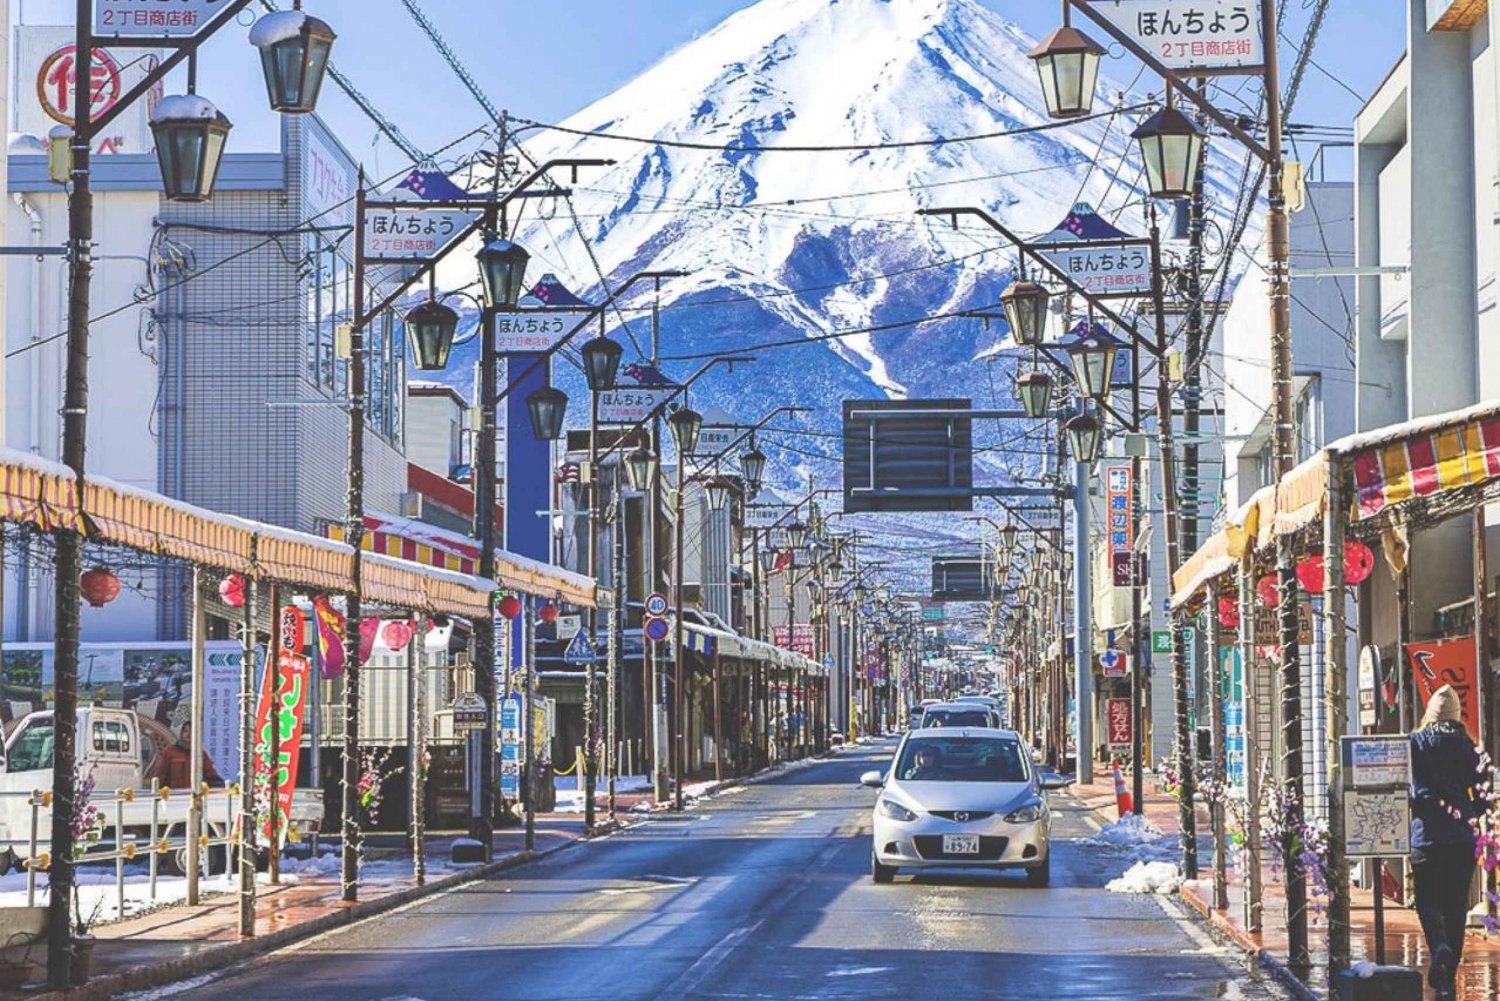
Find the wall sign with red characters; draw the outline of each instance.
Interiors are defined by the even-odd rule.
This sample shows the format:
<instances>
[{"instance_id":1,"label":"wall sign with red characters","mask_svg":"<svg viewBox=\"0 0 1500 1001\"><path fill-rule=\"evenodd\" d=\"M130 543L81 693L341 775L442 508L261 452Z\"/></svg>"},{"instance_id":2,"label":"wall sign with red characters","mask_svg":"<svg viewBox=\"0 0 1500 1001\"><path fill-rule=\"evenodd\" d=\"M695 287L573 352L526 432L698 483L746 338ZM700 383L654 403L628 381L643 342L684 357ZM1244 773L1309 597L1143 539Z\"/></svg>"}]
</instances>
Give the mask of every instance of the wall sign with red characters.
<instances>
[{"instance_id":1,"label":"wall sign with red characters","mask_svg":"<svg viewBox=\"0 0 1500 1001\"><path fill-rule=\"evenodd\" d=\"M1105 705L1105 718L1107 742L1111 748L1128 747L1133 746L1133 719L1130 699L1108 699Z\"/></svg>"}]
</instances>

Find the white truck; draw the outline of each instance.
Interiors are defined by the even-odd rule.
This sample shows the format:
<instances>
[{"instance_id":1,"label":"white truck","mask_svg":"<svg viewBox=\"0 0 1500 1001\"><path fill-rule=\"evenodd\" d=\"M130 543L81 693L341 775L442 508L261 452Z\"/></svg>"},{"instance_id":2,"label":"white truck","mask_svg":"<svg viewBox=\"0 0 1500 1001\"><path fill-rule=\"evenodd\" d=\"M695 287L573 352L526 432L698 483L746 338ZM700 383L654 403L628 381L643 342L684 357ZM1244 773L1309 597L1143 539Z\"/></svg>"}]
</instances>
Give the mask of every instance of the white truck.
<instances>
[{"instance_id":1,"label":"white truck","mask_svg":"<svg viewBox=\"0 0 1500 1001\"><path fill-rule=\"evenodd\" d=\"M80 774L94 776L93 804L99 809L99 847L134 841L143 854L152 837L154 811L156 842L168 839L174 847L166 856L167 868L182 874L186 868L185 836L190 802L189 789L175 790L167 797L154 803L148 776L158 755L172 740L170 729L127 709L92 707L79 709L77 739ZM55 725L51 710L25 715L5 741L0 773L0 872L9 871L31 855L34 812L37 826L37 853L50 853L51 806L33 810L31 793L51 790ZM321 789L296 789L293 796L288 839L296 841L317 833L324 815ZM221 839L230 834L238 804L231 804L225 790L214 790L204 807L204 832L210 839ZM201 862L206 873L223 873L226 861L223 849L214 849ZM119 803L121 790L134 790L133 798Z\"/></svg>"}]
</instances>

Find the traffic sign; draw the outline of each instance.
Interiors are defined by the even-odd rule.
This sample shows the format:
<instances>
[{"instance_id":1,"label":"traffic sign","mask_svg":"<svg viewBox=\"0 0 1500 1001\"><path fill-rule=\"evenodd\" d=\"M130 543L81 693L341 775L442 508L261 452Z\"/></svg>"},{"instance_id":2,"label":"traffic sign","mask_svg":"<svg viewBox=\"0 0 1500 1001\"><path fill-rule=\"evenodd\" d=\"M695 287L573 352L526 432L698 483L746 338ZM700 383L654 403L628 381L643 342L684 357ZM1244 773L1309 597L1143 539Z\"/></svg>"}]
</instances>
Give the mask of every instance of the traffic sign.
<instances>
[{"instance_id":1,"label":"traffic sign","mask_svg":"<svg viewBox=\"0 0 1500 1001\"><path fill-rule=\"evenodd\" d=\"M669 624L665 618L650 617L645 620L643 628L646 637L653 642L662 642L667 638L669 631Z\"/></svg>"},{"instance_id":2,"label":"traffic sign","mask_svg":"<svg viewBox=\"0 0 1500 1001\"><path fill-rule=\"evenodd\" d=\"M658 618L665 616L669 607L666 596L658 592L654 592L645 599L645 611L648 616Z\"/></svg>"},{"instance_id":3,"label":"traffic sign","mask_svg":"<svg viewBox=\"0 0 1500 1001\"><path fill-rule=\"evenodd\" d=\"M585 632L580 631L573 638L565 650L563 659L567 664L586 664L594 662L598 659L597 653Z\"/></svg>"},{"instance_id":4,"label":"traffic sign","mask_svg":"<svg viewBox=\"0 0 1500 1001\"><path fill-rule=\"evenodd\" d=\"M452 707L454 730L465 730L484 729L488 715L486 704L481 696L474 692L467 692L455 698Z\"/></svg>"}]
</instances>

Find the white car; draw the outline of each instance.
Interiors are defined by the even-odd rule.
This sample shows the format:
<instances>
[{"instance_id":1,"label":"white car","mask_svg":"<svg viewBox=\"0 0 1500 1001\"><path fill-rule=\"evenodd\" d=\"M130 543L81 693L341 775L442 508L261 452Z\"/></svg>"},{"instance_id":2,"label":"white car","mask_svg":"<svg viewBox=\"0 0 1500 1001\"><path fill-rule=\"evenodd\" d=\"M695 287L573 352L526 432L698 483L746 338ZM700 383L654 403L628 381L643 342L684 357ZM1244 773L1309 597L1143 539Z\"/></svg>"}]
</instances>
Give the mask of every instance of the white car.
<instances>
[{"instance_id":1,"label":"white car","mask_svg":"<svg viewBox=\"0 0 1500 1001\"><path fill-rule=\"evenodd\" d=\"M901 741L889 770L864 773L860 783L880 790L873 816L872 879L877 883L891 883L899 869L949 868L1026 871L1028 885L1045 888L1050 880L1050 814L1045 792L1066 787L1072 780L1041 780L1018 733L974 727L911 730Z\"/></svg>"},{"instance_id":2,"label":"white car","mask_svg":"<svg viewBox=\"0 0 1500 1001\"><path fill-rule=\"evenodd\" d=\"M955 727L982 728L999 728L998 714L989 706L984 704L955 702L938 704L924 708L920 729L931 729Z\"/></svg>"}]
</instances>

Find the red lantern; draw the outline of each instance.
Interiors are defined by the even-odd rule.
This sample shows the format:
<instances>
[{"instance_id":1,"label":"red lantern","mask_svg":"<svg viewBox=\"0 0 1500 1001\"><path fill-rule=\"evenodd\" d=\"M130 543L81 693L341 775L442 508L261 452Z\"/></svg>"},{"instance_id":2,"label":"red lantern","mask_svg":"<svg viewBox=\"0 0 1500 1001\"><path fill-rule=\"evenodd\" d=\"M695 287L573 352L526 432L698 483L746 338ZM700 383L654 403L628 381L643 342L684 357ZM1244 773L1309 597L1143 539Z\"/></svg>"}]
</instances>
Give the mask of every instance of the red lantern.
<instances>
[{"instance_id":1,"label":"red lantern","mask_svg":"<svg viewBox=\"0 0 1500 1001\"><path fill-rule=\"evenodd\" d=\"M1221 626L1228 629L1237 629L1240 623L1240 616L1238 606L1238 599L1234 597L1226 597L1220 599L1218 603L1218 620Z\"/></svg>"},{"instance_id":2,"label":"red lantern","mask_svg":"<svg viewBox=\"0 0 1500 1001\"><path fill-rule=\"evenodd\" d=\"M539 620L544 623L549 624L555 623L559 617L560 613L558 608L555 604L548 602L540 606L537 613Z\"/></svg>"},{"instance_id":3,"label":"red lantern","mask_svg":"<svg viewBox=\"0 0 1500 1001\"><path fill-rule=\"evenodd\" d=\"M1274 574L1267 574L1259 579L1256 586L1257 596L1266 607L1272 609L1278 608L1280 603L1280 596L1277 579Z\"/></svg>"},{"instance_id":4,"label":"red lantern","mask_svg":"<svg viewBox=\"0 0 1500 1001\"><path fill-rule=\"evenodd\" d=\"M506 619L513 621L519 617L522 611L522 604L520 598L513 594L507 594L499 600L498 605L499 614Z\"/></svg>"},{"instance_id":5,"label":"red lantern","mask_svg":"<svg viewBox=\"0 0 1500 1001\"><path fill-rule=\"evenodd\" d=\"M222 601L231 608L242 608L246 603L245 586L245 580L241 575L233 574L222 579L219 584L219 594Z\"/></svg>"},{"instance_id":6,"label":"red lantern","mask_svg":"<svg viewBox=\"0 0 1500 1001\"><path fill-rule=\"evenodd\" d=\"M1321 595L1325 588L1325 579L1324 558L1320 553L1306 557L1297 564L1296 575L1304 590L1313 595Z\"/></svg>"},{"instance_id":7,"label":"red lantern","mask_svg":"<svg viewBox=\"0 0 1500 1001\"><path fill-rule=\"evenodd\" d=\"M117 598L121 590L121 584L117 576L110 569L100 566L81 574L80 585L82 596L92 608L102 608Z\"/></svg>"},{"instance_id":8,"label":"red lantern","mask_svg":"<svg viewBox=\"0 0 1500 1001\"><path fill-rule=\"evenodd\" d=\"M1347 585L1357 585L1368 579L1375 567L1375 557L1370 547L1359 540L1347 540L1344 545L1345 581Z\"/></svg>"}]
</instances>

